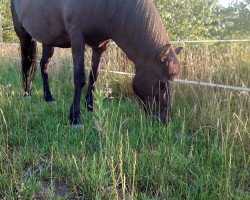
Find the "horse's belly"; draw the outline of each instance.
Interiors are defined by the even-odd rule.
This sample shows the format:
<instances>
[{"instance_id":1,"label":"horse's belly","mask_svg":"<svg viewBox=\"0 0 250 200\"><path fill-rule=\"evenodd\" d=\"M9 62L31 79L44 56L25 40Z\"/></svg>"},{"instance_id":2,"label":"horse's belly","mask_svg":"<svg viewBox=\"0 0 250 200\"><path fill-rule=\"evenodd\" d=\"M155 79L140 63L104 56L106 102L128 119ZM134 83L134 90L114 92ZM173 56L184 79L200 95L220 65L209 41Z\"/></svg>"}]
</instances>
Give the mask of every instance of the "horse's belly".
<instances>
[{"instance_id":1,"label":"horse's belly","mask_svg":"<svg viewBox=\"0 0 250 200\"><path fill-rule=\"evenodd\" d=\"M62 30L60 31L51 33L47 32L47 34L39 34L41 33L33 34L32 37L33 37L40 42L44 44L52 46L57 47L67 48L71 46L71 44L68 33L66 31Z\"/></svg>"},{"instance_id":2,"label":"horse's belly","mask_svg":"<svg viewBox=\"0 0 250 200\"><path fill-rule=\"evenodd\" d=\"M36 40L46 45L57 47L67 48L71 46L71 43L68 34L63 31L56 34L51 34L48 32L45 34L41 34L41 32L37 32L33 30L27 30L28 33Z\"/></svg>"}]
</instances>

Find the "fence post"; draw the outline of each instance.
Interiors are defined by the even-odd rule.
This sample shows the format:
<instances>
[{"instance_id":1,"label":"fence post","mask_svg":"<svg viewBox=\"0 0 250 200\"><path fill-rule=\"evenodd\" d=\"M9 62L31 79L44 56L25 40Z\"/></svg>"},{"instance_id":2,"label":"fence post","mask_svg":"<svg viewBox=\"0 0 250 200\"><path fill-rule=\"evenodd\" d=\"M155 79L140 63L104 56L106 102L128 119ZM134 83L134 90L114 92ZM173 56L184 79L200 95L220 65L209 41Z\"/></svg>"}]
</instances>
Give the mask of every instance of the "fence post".
<instances>
[{"instance_id":1,"label":"fence post","mask_svg":"<svg viewBox=\"0 0 250 200\"><path fill-rule=\"evenodd\" d=\"M2 20L1 9L0 11L0 43L4 42L3 41L3 33L2 24Z\"/></svg>"}]
</instances>

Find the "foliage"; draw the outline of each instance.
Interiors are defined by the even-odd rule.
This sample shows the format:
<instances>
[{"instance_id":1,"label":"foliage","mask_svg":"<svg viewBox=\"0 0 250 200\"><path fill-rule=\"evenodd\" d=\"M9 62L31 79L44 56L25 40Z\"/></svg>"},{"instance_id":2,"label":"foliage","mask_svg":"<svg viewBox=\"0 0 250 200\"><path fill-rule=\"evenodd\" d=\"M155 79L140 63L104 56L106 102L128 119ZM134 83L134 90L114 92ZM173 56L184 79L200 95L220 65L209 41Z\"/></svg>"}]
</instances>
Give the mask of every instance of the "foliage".
<instances>
[{"instance_id":1,"label":"foliage","mask_svg":"<svg viewBox=\"0 0 250 200\"><path fill-rule=\"evenodd\" d=\"M163 20L169 32L170 36L175 37L172 39L192 39L207 38L211 38L210 31L213 27L213 23L215 23L219 20L216 16L212 16L217 6L216 0L180 0L176 1L168 0L156 0L156 4L161 14Z\"/></svg>"},{"instance_id":2,"label":"foliage","mask_svg":"<svg viewBox=\"0 0 250 200\"><path fill-rule=\"evenodd\" d=\"M230 5L227 9L223 8L219 8L216 14L218 16L220 16L220 22L216 27L221 30L220 31L220 35L221 37L236 38L249 38L250 36L250 0L247 0L243 1L237 1Z\"/></svg>"},{"instance_id":3,"label":"foliage","mask_svg":"<svg viewBox=\"0 0 250 200\"><path fill-rule=\"evenodd\" d=\"M169 30L170 36L174 39L198 39L203 38L207 39L238 38L250 37L250 0L240 1L236 1L231 4L226 8L219 5L217 0L178 0L174 1L168 0L155 0L157 7L160 12L167 29Z\"/></svg>"},{"instance_id":4,"label":"foliage","mask_svg":"<svg viewBox=\"0 0 250 200\"><path fill-rule=\"evenodd\" d=\"M17 40L17 38L12 26L13 26L11 13L10 8L10 0L0 0L0 10L2 17L1 19L0 19L2 23L3 33L3 41L8 42L18 41Z\"/></svg>"}]
</instances>

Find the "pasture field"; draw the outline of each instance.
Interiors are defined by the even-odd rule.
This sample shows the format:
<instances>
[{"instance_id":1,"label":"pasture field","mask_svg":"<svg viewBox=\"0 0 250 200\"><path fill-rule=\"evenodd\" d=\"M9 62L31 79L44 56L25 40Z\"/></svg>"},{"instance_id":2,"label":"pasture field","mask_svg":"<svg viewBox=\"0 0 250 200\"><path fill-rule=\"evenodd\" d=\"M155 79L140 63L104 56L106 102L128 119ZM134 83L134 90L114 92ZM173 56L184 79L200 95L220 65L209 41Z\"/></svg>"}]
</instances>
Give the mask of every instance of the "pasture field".
<instances>
[{"instance_id":1,"label":"pasture field","mask_svg":"<svg viewBox=\"0 0 250 200\"><path fill-rule=\"evenodd\" d=\"M37 74L33 89L33 97L25 101L22 96L20 65L18 60L0 57L0 199L135 199L141 200L184 199L234 199L245 200L250 199L250 94L246 92L234 91L174 83L173 96L173 119L169 125L165 126L157 122L148 121L131 88L131 78L102 72L100 76L95 94L95 113L87 113L84 108L84 94L82 98L82 117L85 123L83 130L72 130L69 125L68 118L70 105L73 97L72 69L69 65L69 60L63 60L59 69L52 63L50 82L57 104L48 104L43 99L41 76ZM250 88L250 45L215 45L193 46L186 46L181 58L183 67L180 77L189 79ZM119 56L123 55L112 47L103 62L102 67L106 66L106 70L115 70L133 72L132 64ZM15 52L9 51L10 57ZM89 66L89 58L86 65Z\"/></svg>"}]
</instances>

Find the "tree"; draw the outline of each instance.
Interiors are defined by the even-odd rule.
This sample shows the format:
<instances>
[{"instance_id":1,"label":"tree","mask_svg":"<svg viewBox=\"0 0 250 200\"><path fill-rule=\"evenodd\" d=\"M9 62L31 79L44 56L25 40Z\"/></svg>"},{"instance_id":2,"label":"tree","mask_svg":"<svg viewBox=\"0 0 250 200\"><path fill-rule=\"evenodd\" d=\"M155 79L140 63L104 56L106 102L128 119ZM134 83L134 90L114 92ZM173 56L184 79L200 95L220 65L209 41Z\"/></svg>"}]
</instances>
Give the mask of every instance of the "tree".
<instances>
[{"instance_id":1,"label":"tree","mask_svg":"<svg viewBox=\"0 0 250 200\"><path fill-rule=\"evenodd\" d=\"M176 1L168 0L155 0L156 4L161 14L162 18L169 33L175 36L171 39L192 39L211 38L213 37L210 33L213 28L213 24L220 20L213 14L216 10L217 6L217 0L175 0Z\"/></svg>"},{"instance_id":2,"label":"tree","mask_svg":"<svg viewBox=\"0 0 250 200\"><path fill-rule=\"evenodd\" d=\"M219 39L228 38L226 39L235 38L249 38L250 34L250 0L240 1L234 1L229 7L225 8L219 5L218 0L155 0L158 9L162 17L164 23L170 34L172 40L189 39Z\"/></svg>"},{"instance_id":3,"label":"tree","mask_svg":"<svg viewBox=\"0 0 250 200\"><path fill-rule=\"evenodd\" d=\"M222 8L218 11L218 15L220 15L221 20L219 24L218 25L222 30L220 36L226 38L249 38L250 36L250 0L247 0L243 1L235 1L227 8Z\"/></svg>"},{"instance_id":4,"label":"tree","mask_svg":"<svg viewBox=\"0 0 250 200\"><path fill-rule=\"evenodd\" d=\"M17 41L17 37L12 27L13 26L11 13L10 8L10 0L0 0L0 11L2 15L2 19L3 37L3 41L8 42L13 41Z\"/></svg>"}]
</instances>

